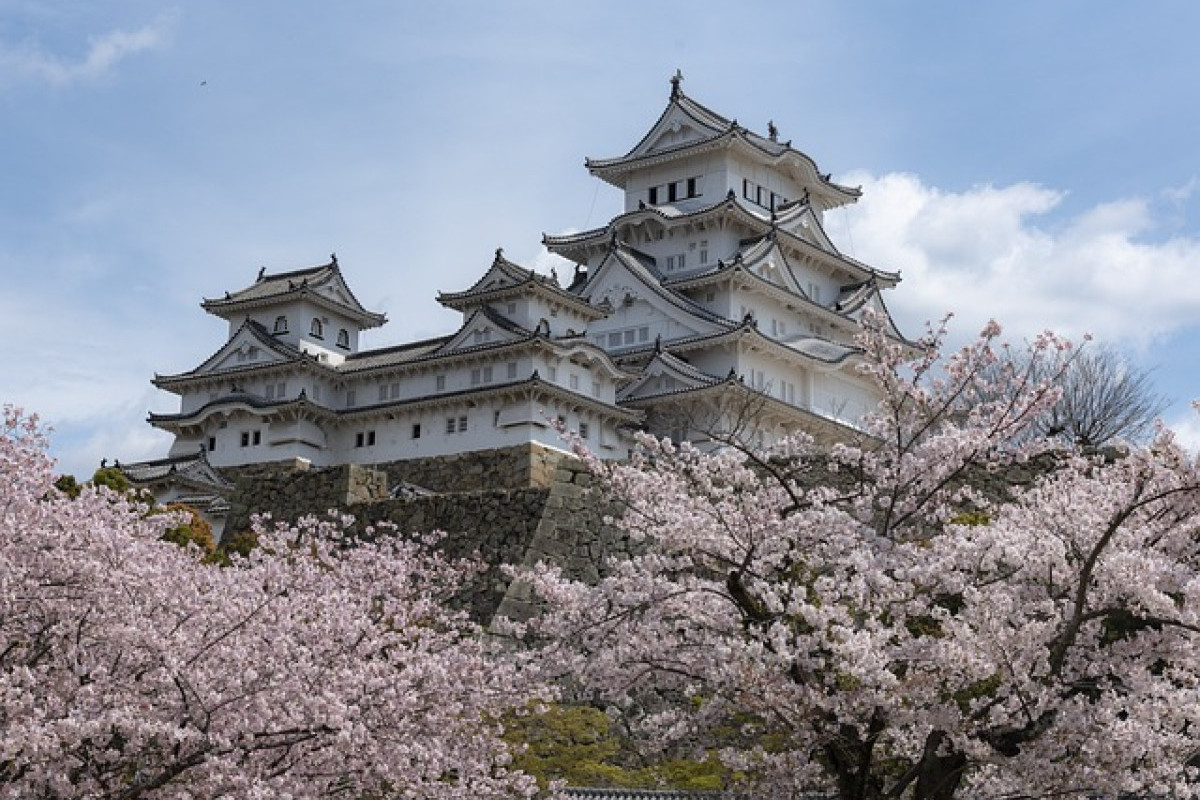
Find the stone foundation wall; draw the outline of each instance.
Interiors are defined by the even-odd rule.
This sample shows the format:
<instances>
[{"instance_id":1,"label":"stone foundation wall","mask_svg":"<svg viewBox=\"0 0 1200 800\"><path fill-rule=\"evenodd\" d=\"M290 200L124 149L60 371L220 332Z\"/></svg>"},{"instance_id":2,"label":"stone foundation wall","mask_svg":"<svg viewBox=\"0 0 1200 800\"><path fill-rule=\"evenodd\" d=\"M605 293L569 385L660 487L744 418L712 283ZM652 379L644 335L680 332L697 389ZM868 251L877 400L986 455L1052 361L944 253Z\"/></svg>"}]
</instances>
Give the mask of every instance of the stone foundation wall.
<instances>
[{"instance_id":1,"label":"stone foundation wall","mask_svg":"<svg viewBox=\"0 0 1200 800\"><path fill-rule=\"evenodd\" d=\"M413 484L436 492L461 492L491 489L512 489L528 487L549 487L558 464L564 460L571 460L572 456L564 452L550 449L534 443L512 447L471 453L401 461L375 466L384 471L393 485L402 482Z\"/></svg>"},{"instance_id":2,"label":"stone foundation wall","mask_svg":"<svg viewBox=\"0 0 1200 800\"><path fill-rule=\"evenodd\" d=\"M296 469L292 464L262 465L228 473L235 486L225 536L249 529L251 514L268 512L274 520L292 521L304 515L322 516L332 509L355 516L358 531L388 523L401 535L439 530L447 534L440 548L451 557L480 558L487 570L463 589L460 601L480 623L490 621L497 612L525 619L532 609L528 587L512 585L503 567L545 560L560 564L572 574L595 579L607 555L622 548L621 539L603 521L615 509L601 498L583 464L568 455L536 446L464 456L383 465L379 470L353 464L322 469ZM428 495L392 498L389 490L401 481L426 487L456 487Z\"/></svg>"}]
</instances>

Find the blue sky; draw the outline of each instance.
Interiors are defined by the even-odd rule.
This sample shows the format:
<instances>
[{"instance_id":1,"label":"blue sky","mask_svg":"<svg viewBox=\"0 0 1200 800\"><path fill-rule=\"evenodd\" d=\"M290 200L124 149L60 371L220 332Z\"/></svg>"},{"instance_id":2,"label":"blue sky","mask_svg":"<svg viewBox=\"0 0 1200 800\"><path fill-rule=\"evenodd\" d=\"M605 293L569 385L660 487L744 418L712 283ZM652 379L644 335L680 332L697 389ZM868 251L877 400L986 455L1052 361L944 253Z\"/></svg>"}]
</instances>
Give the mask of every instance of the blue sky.
<instances>
[{"instance_id":1,"label":"blue sky","mask_svg":"<svg viewBox=\"0 0 1200 800\"><path fill-rule=\"evenodd\" d=\"M344 2L208 0L196 3L0 0L0 335L9 346L0 399L37 411L55 427L54 450L64 471L89 476L101 457L129 460L163 455L170 441L143 422L147 411L174 411L176 399L149 386L151 375L191 369L221 345L225 324L199 310L199 301L248 284L262 265L274 272L322 263L333 250L360 299L392 320L367 340L372 347L450 332L457 319L433 301L436 292L463 289L487 266L497 245L521 264L549 270L540 235L597 226L619 209L619 193L587 175L582 158L621 155L635 142L663 109L674 69L683 69L686 93L761 132L769 120L840 182L864 186L860 204L831 214L827 228L845 252L905 277L888 302L907 333L950 310L963 337L994 316L1018 340L1048 326L1076 337L1086 330L1152 368L1159 390L1174 400L1166 419L1188 441L1200 443L1190 399L1200 398L1200 119L1199 4L1188 2L793 2L764 3Z\"/></svg>"}]
</instances>

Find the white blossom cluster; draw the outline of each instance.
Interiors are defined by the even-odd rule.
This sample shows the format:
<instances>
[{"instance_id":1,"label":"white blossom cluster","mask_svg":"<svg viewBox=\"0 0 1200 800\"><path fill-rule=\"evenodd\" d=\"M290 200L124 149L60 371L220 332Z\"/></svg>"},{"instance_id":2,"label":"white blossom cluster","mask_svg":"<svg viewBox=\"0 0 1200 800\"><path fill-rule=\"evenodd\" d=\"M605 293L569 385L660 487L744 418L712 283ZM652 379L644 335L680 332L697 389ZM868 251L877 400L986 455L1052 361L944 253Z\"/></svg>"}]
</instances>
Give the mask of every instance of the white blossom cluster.
<instances>
[{"instance_id":1,"label":"white blossom cluster","mask_svg":"<svg viewBox=\"0 0 1200 800\"><path fill-rule=\"evenodd\" d=\"M1194 797L1200 725L1200 468L1164 431L1147 447L1106 454L1085 453L1029 435L1028 425L1059 395L1039 363L1069 363L1070 346L1047 333L1019 354L997 344L1000 329L992 323L975 343L946 358L939 355L940 329L911 347L867 326L861 339L866 355L863 371L877 380L885 395L864 439L823 453L802 437L767 451L733 447L714 453L646 438L632 464L590 463L628 511L616 522L642 549L612 564L600 583L588 586L544 565L525 574L552 610L529 628L564 675L609 704L653 740L704 742L721 729L725 761L758 783L763 797L784 798L822 790L845 800L1116 796L1117 792Z\"/></svg>"},{"instance_id":2,"label":"white blossom cluster","mask_svg":"<svg viewBox=\"0 0 1200 800\"><path fill-rule=\"evenodd\" d=\"M510 755L500 738L499 716L540 696L534 673L511 656L489 652L476 626L445 604L474 567L436 557L426 541L409 541L380 530L374 541L345 542L343 519L257 529L259 548L226 568L204 563L199 552L159 540L171 516L146 516L145 509L107 490L88 488L74 501L55 490L37 421L9 407L0 434L0 798L262 798L440 798L529 796L537 789L530 777L509 771Z\"/></svg>"}]
</instances>

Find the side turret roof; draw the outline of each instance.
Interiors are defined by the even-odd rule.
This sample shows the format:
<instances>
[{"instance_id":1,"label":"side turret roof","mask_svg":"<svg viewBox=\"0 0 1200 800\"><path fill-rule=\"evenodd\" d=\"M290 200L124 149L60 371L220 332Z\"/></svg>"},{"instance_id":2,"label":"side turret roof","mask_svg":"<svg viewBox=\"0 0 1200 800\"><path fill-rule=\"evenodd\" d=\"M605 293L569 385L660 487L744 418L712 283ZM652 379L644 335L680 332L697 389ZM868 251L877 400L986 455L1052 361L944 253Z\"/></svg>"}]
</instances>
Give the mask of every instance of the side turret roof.
<instances>
[{"instance_id":1,"label":"side turret roof","mask_svg":"<svg viewBox=\"0 0 1200 800\"><path fill-rule=\"evenodd\" d=\"M827 209L855 202L860 195L859 189L832 183L830 174L822 174L811 157L791 147L790 141L780 142L772 123L770 135L764 137L715 112L684 94L680 86L683 77L678 72L672 80L672 91L667 105L657 121L635 146L623 156L604 159L585 159L585 165L592 174L619 188L624 188L628 175L637 169L717 149L735 148L760 163L788 169L809 188L820 207ZM683 137L671 136L683 132Z\"/></svg>"},{"instance_id":2,"label":"side turret roof","mask_svg":"<svg viewBox=\"0 0 1200 800\"><path fill-rule=\"evenodd\" d=\"M260 271L254 284L234 292L227 292L223 298L206 299L200 304L203 309L226 320L235 315L258 309L263 309L300 299L305 299L355 320L364 328L378 327L386 322L385 314L370 311L363 307L344 280L334 254L328 264L280 273L266 273L265 268Z\"/></svg>"},{"instance_id":3,"label":"side turret roof","mask_svg":"<svg viewBox=\"0 0 1200 800\"><path fill-rule=\"evenodd\" d=\"M458 292L440 292L437 298L439 303L450 308L461 311L491 301L532 293L542 296L551 302L567 306L577 313L593 319L602 318L604 313L582 301L559 285L555 277L540 275L529 269L520 266L504 257L502 249L498 248L491 266L480 279L468 289Z\"/></svg>"}]
</instances>

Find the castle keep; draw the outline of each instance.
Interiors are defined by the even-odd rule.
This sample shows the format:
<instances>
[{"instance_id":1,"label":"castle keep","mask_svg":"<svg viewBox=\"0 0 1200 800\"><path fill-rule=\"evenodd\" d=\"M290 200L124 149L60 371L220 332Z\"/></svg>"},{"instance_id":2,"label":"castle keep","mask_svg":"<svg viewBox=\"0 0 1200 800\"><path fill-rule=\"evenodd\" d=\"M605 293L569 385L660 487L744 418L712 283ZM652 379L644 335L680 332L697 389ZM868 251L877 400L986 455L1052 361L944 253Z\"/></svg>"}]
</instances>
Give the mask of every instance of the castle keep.
<instances>
[{"instance_id":1,"label":"castle keep","mask_svg":"<svg viewBox=\"0 0 1200 800\"><path fill-rule=\"evenodd\" d=\"M881 295L899 281L898 274L877 270L840 253L823 228L826 211L857 201L859 190L837 184L769 123L765 136L751 131L685 95L677 73L665 108L643 137L623 156L585 160L589 173L624 192L624 210L603 227L569 235L544 235L544 247L575 265L565 281L524 268L497 252L474 285L439 294L437 301L462 314L458 329L438 338L378 349L361 349L361 332L385 324L385 315L358 302L335 256L318 266L271 274L262 269L249 285L203 301L202 309L229 322L227 340L191 371L154 377L155 386L179 396L178 413L150 415L149 423L175 436L167 459L124 466L128 475L166 500L184 499L220 511L220 470L258 465L385 465L515 448L563 450L559 425L573 431L601 458L624 458L634 429L704 444L730 435L769 441L802 428L827 441L848 436L879 397L856 373L855 329L864 311L874 310L897 337Z\"/></svg>"}]
</instances>

